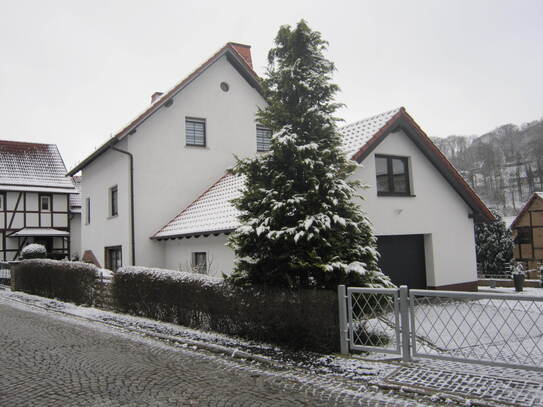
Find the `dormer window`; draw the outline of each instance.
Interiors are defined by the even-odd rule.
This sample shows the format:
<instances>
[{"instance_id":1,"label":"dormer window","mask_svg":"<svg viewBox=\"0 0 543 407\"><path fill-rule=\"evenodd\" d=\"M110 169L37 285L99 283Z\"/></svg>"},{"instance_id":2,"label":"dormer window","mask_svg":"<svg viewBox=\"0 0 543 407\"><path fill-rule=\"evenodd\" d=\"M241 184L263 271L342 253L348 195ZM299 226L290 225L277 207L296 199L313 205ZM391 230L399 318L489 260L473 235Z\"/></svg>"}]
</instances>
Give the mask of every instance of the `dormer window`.
<instances>
[{"instance_id":1,"label":"dormer window","mask_svg":"<svg viewBox=\"0 0 543 407\"><path fill-rule=\"evenodd\" d=\"M375 156L376 162L377 194L380 196L411 196L409 177L408 157L403 157L380 155Z\"/></svg>"},{"instance_id":2,"label":"dormer window","mask_svg":"<svg viewBox=\"0 0 543 407\"><path fill-rule=\"evenodd\" d=\"M206 123L205 119L191 118L186 118L185 124L186 142L186 146L193 146L206 147Z\"/></svg>"},{"instance_id":3,"label":"dormer window","mask_svg":"<svg viewBox=\"0 0 543 407\"><path fill-rule=\"evenodd\" d=\"M271 142L272 131L269 129L265 127L257 125L256 129L257 147L257 152L265 152L270 150Z\"/></svg>"}]
</instances>

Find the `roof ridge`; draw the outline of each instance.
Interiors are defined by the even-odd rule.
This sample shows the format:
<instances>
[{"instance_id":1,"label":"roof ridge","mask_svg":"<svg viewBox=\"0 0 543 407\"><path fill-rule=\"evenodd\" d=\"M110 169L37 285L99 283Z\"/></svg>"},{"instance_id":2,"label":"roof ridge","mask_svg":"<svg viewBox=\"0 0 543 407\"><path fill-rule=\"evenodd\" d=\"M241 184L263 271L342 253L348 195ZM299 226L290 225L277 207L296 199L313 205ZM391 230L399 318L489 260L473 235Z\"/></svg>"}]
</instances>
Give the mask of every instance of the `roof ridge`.
<instances>
[{"instance_id":1,"label":"roof ridge","mask_svg":"<svg viewBox=\"0 0 543 407\"><path fill-rule=\"evenodd\" d=\"M383 116L389 114L394 114L400 111L401 110L405 111L405 107L401 106L400 107L376 114L367 117L345 125L339 128L340 131L346 128L369 120L374 119L380 116Z\"/></svg>"},{"instance_id":2,"label":"roof ridge","mask_svg":"<svg viewBox=\"0 0 543 407\"><path fill-rule=\"evenodd\" d=\"M0 144L4 143L19 144L33 145L48 146L55 146L57 149L58 151L58 147L57 144L53 143L45 143L31 142L15 140L0 140Z\"/></svg>"}]
</instances>

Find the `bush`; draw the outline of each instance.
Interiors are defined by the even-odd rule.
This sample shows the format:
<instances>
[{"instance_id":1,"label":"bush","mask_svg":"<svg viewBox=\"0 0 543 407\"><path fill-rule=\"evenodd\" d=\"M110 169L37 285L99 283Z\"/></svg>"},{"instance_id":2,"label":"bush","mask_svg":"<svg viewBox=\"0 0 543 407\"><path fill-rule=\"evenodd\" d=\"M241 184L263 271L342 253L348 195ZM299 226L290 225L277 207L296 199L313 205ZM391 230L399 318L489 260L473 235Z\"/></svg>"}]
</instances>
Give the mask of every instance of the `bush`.
<instances>
[{"instance_id":1,"label":"bush","mask_svg":"<svg viewBox=\"0 0 543 407\"><path fill-rule=\"evenodd\" d=\"M45 258L47 257L47 253L46 249L43 245L34 243L33 243L24 247L21 252L21 258L24 259L30 259Z\"/></svg>"},{"instance_id":2,"label":"bush","mask_svg":"<svg viewBox=\"0 0 543 407\"><path fill-rule=\"evenodd\" d=\"M189 327L215 331L254 340L266 341L284 345L297 349L303 349L321 352L333 352L339 349L339 326L337 296L334 291L310 289L297 291L266 287L256 287L246 288L234 287L220 280L203 275L183 272L137 267L126 267L118 270L113 277L113 296L119 311L175 323Z\"/></svg>"},{"instance_id":3,"label":"bush","mask_svg":"<svg viewBox=\"0 0 543 407\"><path fill-rule=\"evenodd\" d=\"M94 297L94 285L96 277L97 267L93 265L80 262L59 261L46 259L32 259L30 260L24 260L15 267L12 273L12 288L16 290L51 298L56 298L61 300L73 302L77 304L83 304L92 305Z\"/></svg>"}]
</instances>

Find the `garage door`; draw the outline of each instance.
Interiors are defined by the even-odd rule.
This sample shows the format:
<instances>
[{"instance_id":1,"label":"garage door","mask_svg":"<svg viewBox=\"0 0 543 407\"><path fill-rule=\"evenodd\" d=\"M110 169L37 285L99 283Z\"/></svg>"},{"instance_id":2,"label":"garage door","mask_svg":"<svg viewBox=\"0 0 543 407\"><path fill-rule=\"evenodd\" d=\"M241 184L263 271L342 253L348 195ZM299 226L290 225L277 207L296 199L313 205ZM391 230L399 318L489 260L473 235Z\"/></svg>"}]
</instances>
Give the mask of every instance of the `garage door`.
<instances>
[{"instance_id":1,"label":"garage door","mask_svg":"<svg viewBox=\"0 0 543 407\"><path fill-rule=\"evenodd\" d=\"M381 255L379 264L383 272L389 276L394 284L398 285L406 285L410 288L426 289L426 283L425 261L424 244L424 235L392 235L388 236L377 236L378 250Z\"/></svg>"}]
</instances>

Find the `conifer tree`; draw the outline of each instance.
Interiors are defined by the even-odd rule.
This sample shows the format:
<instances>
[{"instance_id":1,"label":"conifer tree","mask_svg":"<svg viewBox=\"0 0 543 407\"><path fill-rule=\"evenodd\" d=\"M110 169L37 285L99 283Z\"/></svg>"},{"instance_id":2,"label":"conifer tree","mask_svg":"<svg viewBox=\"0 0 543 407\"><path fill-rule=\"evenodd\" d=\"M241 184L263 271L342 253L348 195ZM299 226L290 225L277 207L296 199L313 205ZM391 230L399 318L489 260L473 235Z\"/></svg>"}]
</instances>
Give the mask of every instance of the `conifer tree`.
<instances>
[{"instance_id":1,"label":"conifer tree","mask_svg":"<svg viewBox=\"0 0 543 407\"><path fill-rule=\"evenodd\" d=\"M475 225L476 255L478 263L482 272L489 274L499 274L505 272L506 264L512 260L513 254L513 243L511 231L506 226L499 214L493 211L497 221L486 223L480 223Z\"/></svg>"},{"instance_id":2,"label":"conifer tree","mask_svg":"<svg viewBox=\"0 0 543 407\"><path fill-rule=\"evenodd\" d=\"M235 251L238 260L229 281L242 285L260 284L293 288L335 288L341 283L380 287L392 285L389 278L380 272L377 263L376 241L370 223L353 199L360 184L347 179L357 166L343 152L334 114L340 105L333 100L339 88L331 82L334 64L323 56L328 44L302 20L293 28L282 25L268 56L269 63L263 87L268 106L258 112L258 122L273 131L270 152L257 157L237 161L233 172L246 180L244 193L233 203L241 211L240 226L230 237L229 244Z\"/></svg>"}]
</instances>

